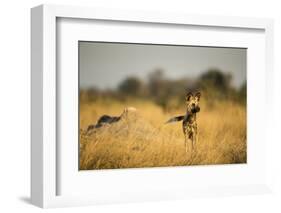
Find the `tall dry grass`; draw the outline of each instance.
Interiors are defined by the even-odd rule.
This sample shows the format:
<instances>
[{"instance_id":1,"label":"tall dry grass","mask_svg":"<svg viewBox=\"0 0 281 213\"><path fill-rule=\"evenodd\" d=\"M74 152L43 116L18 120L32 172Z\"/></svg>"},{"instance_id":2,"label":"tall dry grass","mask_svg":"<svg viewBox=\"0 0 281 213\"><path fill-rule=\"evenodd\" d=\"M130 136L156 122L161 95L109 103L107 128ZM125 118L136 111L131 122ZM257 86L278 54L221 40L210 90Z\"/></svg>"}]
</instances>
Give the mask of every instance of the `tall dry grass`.
<instances>
[{"instance_id":1,"label":"tall dry grass","mask_svg":"<svg viewBox=\"0 0 281 213\"><path fill-rule=\"evenodd\" d=\"M206 103L201 103L201 112L197 115L198 127L198 141L196 151L185 152L181 122L166 124L163 123L172 116L183 114L186 108L179 109L168 113L164 113L161 108L151 102L141 101L130 101L130 105L113 101L98 101L93 103L80 103L80 170L101 169L131 168L193 165L225 164L240 163L246 163L246 110L243 106L230 102L218 102L211 105L211 106ZM86 131L88 125L95 123L100 116L104 114L113 115L120 115L125 107L129 105L137 108L137 114L130 114L127 118L111 125L106 126L91 132Z\"/></svg>"}]
</instances>

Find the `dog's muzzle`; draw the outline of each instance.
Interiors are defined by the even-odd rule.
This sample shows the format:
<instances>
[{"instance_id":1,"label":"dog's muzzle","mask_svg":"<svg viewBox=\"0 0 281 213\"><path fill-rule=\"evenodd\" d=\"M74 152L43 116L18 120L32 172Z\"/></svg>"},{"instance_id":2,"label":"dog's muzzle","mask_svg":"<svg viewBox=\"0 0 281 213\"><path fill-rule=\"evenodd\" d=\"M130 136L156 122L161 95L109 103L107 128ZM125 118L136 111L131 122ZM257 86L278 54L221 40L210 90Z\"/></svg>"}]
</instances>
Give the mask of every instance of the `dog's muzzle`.
<instances>
[{"instance_id":1,"label":"dog's muzzle","mask_svg":"<svg viewBox=\"0 0 281 213\"><path fill-rule=\"evenodd\" d=\"M193 107L191 110L192 113L198 113L200 111L200 107L198 105L197 107Z\"/></svg>"}]
</instances>

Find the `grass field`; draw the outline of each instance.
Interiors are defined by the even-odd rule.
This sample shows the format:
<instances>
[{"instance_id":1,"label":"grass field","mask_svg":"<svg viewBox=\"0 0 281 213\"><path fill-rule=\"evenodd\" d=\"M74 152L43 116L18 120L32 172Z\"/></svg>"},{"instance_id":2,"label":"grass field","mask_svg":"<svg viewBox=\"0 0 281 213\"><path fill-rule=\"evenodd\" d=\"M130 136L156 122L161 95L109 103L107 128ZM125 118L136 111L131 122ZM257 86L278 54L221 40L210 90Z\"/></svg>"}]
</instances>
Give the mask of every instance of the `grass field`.
<instances>
[{"instance_id":1,"label":"grass field","mask_svg":"<svg viewBox=\"0 0 281 213\"><path fill-rule=\"evenodd\" d=\"M131 100L127 103L110 100L100 100L100 101L85 103L80 103L80 169L83 170L152 167L193 165L228 164L239 163L246 163L247 159L246 132L246 107L229 101L212 103L211 107L208 103L201 102L201 112L197 115L198 131L198 140L196 151L185 152L184 139L181 122L167 124L163 124L171 117L185 113L185 107L165 112L158 106L152 102L136 100ZM86 131L88 125L96 123L97 119L104 114L113 115L120 115L126 106L132 106L136 108L137 112L131 114L125 119L111 125L106 126L90 133Z\"/></svg>"}]
</instances>

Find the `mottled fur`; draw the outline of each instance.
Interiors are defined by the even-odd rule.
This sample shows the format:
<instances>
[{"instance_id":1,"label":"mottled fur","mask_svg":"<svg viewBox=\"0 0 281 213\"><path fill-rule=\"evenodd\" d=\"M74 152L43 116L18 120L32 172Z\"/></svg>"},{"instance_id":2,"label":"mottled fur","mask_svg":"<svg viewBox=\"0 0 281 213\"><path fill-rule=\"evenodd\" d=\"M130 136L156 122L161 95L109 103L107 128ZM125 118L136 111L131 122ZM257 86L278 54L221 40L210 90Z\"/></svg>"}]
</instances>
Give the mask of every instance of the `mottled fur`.
<instances>
[{"instance_id":1,"label":"mottled fur","mask_svg":"<svg viewBox=\"0 0 281 213\"><path fill-rule=\"evenodd\" d=\"M201 95L201 93L197 92L194 94L190 92L186 95L185 101L186 99L186 105L187 107L186 114L169 119L166 123L176 122L182 120L182 126L185 139L185 147L186 153L188 150L188 142L192 143L191 144L192 150L194 149L197 142L197 126L196 115L200 110L199 103Z\"/></svg>"}]
</instances>

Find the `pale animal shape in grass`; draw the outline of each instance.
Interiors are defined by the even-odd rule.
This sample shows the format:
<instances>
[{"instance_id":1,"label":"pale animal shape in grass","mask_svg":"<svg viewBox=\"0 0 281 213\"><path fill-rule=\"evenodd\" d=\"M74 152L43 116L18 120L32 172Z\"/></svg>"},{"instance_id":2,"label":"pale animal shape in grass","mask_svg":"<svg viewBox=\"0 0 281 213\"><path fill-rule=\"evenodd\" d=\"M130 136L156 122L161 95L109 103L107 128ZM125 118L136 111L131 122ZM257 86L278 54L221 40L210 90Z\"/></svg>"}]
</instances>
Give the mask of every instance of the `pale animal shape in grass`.
<instances>
[{"instance_id":1,"label":"pale animal shape in grass","mask_svg":"<svg viewBox=\"0 0 281 213\"><path fill-rule=\"evenodd\" d=\"M136 108L132 107L126 107L123 111L121 115L119 116L102 115L98 120L96 124L92 124L88 126L87 131L87 132L92 130L95 129L103 127L103 126L112 124L120 121L124 119L129 119L131 116L134 117L137 111Z\"/></svg>"}]
</instances>

